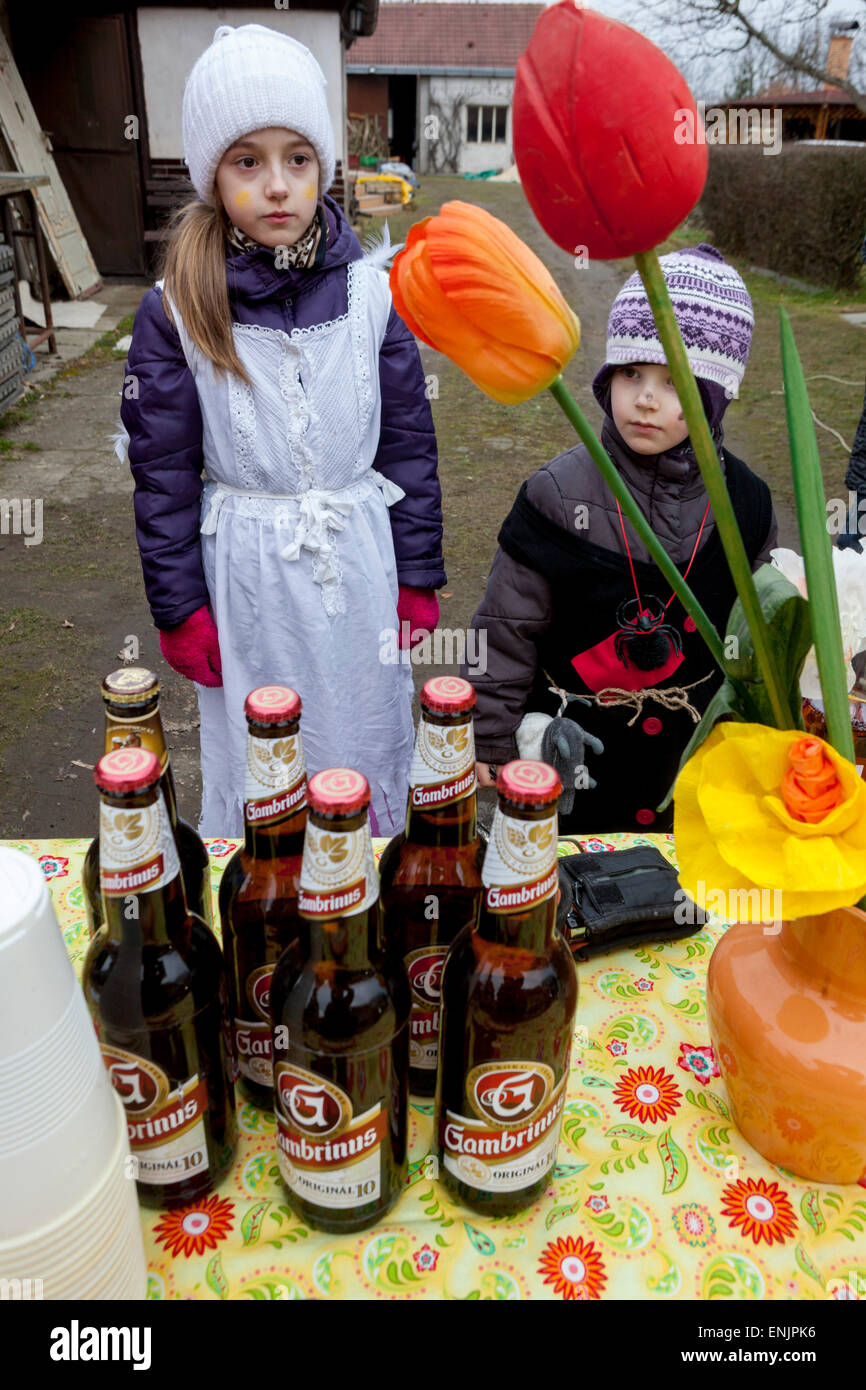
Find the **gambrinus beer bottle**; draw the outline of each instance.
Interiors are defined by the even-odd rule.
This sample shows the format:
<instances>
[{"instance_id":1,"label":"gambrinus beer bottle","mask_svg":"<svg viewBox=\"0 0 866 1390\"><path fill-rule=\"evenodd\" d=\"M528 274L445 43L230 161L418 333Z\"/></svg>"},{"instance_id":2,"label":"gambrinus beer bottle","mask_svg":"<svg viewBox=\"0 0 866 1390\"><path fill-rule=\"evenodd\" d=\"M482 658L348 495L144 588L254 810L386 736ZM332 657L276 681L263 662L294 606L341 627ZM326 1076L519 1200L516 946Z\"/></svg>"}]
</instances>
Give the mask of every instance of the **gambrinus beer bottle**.
<instances>
[{"instance_id":1,"label":"gambrinus beer bottle","mask_svg":"<svg viewBox=\"0 0 866 1390\"><path fill-rule=\"evenodd\" d=\"M102 694L105 707L105 754L124 747L143 747L153 752L160 760L162 788L167 802L170 820L178 850L184 887L190 909L202 917L208 926L213 926L209 857L205 845L193 826L178 816L175 784L159 709L159 682L155 673L140 667L125 667L109 674L102 683ZM89 848L84 862L83 877L85 911L91 936L102 922L99 865L99 838L97 834Z\"/></svg>"},{"instance_id":2,"label":"gambrinus beer bottle","mask_svg":"<svg viewBox=\"0 0 866 1390\"><path fill-rule=\"evenodd\" d=\"M302 863L299 910L302 921L300 966L293 951L286 951L276 966L271 985L275 1100L278 1163L293 1208L304 1221L331 1231L354 1231L373 1224L388 1212L402 1191L407 1168L408 1059L410 998L405 970L383 950L378 879L368 822L369 786L360 772L339 768L319 772L307 783L308 816Z\"/></svg>"},{"instance_id":3,"label":"gambrinus beer bottle","mask_svg":"<svg viewBox=\"0 0 866 1390\"><path fill-rule=\"evenodd\" d=\"M558 883L556 803L562 789L558 774L546 763L520 759L503 766L497 782L499 799L482 868L484 893L478 926L465 928L452 945L443 974L439 1072L434 1133L440 1178L451 1194L476 1210L498 1215L516 1212L539 1197L555 1164L577 999L577 976L572 954L555 925Z\"/></svg>"},{"instance_id":4,"label":"gambrinus beer bottle","mask_svg":"<svg viewBox=\"0 0 866 1390\"><path fill-rule=\"evenodd\" d=\"M435 1092L439 1034L441 973L449 946L461 929L476 922L483 888L477 862L475 753L472 721L476 695L470 683L451 675L427 680L419 695L421 710L412 765L405 831L394 837L386 847L379 864L386 944L405 964L411 990L410 1045L410 1093L431 1097Z\"/></svg>"},{"instance_id":5,"label":"gambrinus beer bottle","mask_svg":"<svg viewBox=\"0 0 866 1390\"><path fill-rule=\"evenodd\" d=\"M244 1091L258 1103L273 1107L273 1078L271 1048L270 984L275 964L284 950L298 943L298 896L305 826L307 818L305 761L300 731L301 699L291 688L273 685L253 690L244 703L248 727L244 798L244 843L229 860L220 883L219 903L236 1061Z\"/></svg>"},{"instance_id":6,"label":"gambrinus beer bottle","mask_svg":"<svg viewBox=\"0 0 866 1390\"><path fill-rule=\"evenodd\" d=\"M100 875L105 917L85 956L82 983L110 1077L124 1105L140 1200L147 1206L180 1206L200 1198L225 1174L232 1162L236 1136L231 1048L223 958L216 937L200 917L188 911L157 757L147 749L131 747L101 757L94 775L100 794Z\"/></svg>"}]
</instances>

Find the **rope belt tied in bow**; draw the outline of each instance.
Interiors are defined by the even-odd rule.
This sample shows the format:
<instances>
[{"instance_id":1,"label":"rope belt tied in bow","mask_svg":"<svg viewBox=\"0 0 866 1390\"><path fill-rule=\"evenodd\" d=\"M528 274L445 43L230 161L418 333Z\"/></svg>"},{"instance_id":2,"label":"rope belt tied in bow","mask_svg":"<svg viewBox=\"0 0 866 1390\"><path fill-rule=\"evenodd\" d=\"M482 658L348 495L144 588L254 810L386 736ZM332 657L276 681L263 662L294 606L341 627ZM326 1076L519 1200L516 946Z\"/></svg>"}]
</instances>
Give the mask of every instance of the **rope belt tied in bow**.
<instances>
[{"instance_id":1,"label":"rope belt tied in bow","mask_svg":"<svg viewBox=\"0 0 866 1390\"><path fill-rule=\"evenodd\" d=\"M555 685L545 670L544 674L551 683L548 689L562 699L558 713L561 717L567 703L574 701L602 706L623 705L633 705L635 710L633 717L627 721L627 727L631 727L640 716L645 700L652 700L671 710L682 709L689 713L695 723L700 723L701 713L690 703L687 692L709 679L712 672L687 687L675 687L659 688L649 687L634 691L613 687L605 688L590 696L578 696Z\"/></svg>"}]
</instances>

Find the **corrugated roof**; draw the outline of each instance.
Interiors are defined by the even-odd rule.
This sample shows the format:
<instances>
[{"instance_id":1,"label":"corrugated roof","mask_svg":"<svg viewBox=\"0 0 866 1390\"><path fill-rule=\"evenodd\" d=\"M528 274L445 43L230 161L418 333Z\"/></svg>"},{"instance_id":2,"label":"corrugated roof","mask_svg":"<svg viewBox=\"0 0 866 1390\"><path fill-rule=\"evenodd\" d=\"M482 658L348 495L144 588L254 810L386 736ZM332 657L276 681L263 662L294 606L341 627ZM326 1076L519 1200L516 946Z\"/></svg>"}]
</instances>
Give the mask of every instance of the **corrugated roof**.
<instances>
[{"instance_id":1,"label":"corrugated roof","mask_svg":"<svg viewBox=\"0 0 866 1390\"><path fill-rule=\"evenodd\" d=\"M374 67L400 67L410 70L445 68L490 69L514 69L518 59L529 43L535 24L545 8L542 4L395 3L380 5L377 28L373 36L357 38L346 54L347 70Z\"/></svg>"}]
</instances>

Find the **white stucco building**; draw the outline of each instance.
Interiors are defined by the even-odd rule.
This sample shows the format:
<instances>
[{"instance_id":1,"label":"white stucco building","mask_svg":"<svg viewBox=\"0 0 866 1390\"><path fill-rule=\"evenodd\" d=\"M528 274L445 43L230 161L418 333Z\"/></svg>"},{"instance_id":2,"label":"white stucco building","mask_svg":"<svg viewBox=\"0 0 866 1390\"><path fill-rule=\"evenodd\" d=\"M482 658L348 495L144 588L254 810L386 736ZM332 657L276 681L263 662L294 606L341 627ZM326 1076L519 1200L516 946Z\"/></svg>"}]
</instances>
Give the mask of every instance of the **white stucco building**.
<instances>
[{"instance_id":1,"label":"white stucco building","mask_svg":"<svg viewBox=\"0 0 866 1390\"><path fill-rule=\"evenodd\" d=\"M421 175L436 172L478 173L491 169L503 170L513 163L511 108L516 63L528 44L544 4L502 3L455 3L444 0L423 0L419 3L382 3L374 34L356 39L346 53L348 116L375 116L393 158L402 158Z\"/></svg>"}]
</instances>

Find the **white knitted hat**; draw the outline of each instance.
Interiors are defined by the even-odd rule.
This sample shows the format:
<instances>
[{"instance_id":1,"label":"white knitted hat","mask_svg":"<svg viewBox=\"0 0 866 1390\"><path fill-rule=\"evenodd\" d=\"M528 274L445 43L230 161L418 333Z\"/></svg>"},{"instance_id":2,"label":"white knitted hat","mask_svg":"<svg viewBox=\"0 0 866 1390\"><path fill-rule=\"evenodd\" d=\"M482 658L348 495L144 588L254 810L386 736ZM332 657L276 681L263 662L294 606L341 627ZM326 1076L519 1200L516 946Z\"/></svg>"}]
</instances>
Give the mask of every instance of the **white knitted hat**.
<instances>
[{"instance_id":1,"label":"white knitted hat","mask_svg":"<svg viewBox=\"0 0 866 1390\"><path fill-rule=\"evenodd\" d=\"M256 130L278 127L296 131L311 143L319 161L321 193L327 192L335 175L335 143L325 97L326 78L311 51L292 37L257 23L236 27L220 25L211 44L198 59L188 76L183 96L182 125L185 156L191 181L202 201L214 206L214 174L226 150L238 139Z\"/></svg>"}]
</instances>

